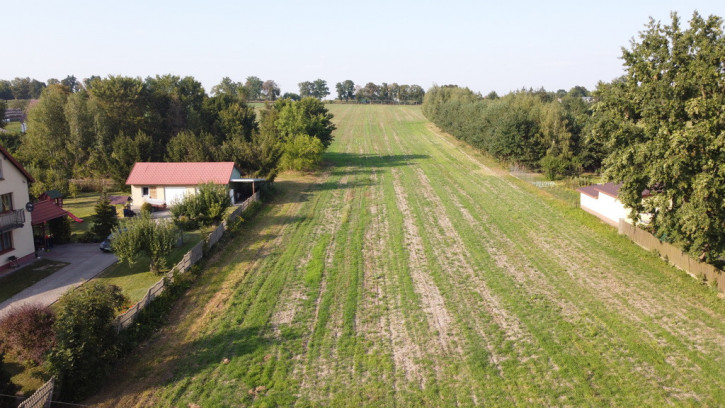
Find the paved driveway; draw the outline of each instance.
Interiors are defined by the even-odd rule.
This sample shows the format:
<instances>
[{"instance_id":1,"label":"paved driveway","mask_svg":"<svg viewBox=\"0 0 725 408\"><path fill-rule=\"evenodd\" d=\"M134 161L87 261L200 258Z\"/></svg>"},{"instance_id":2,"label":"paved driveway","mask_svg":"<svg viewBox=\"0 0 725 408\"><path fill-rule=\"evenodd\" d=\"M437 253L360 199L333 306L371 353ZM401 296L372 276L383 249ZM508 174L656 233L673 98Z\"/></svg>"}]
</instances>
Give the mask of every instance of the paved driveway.
<instances>
[{"instance_id":1,"label":"paved driveway","mask_svg":"<svg viewBox=\"0 0 725 408\"><path fill-rule=\"evenodd\" d=\"M68 290L89 280L117 261L116 255L99 251L99 243L75 244L56 245L51 252L43 253L42 257L53 260L68 262L68 265L30 287L17 294L4 302L0 303L0 317L4 316L12 307L30 303L38 303L44 305L49 305L53 303Z\"/></svg>"}]
</instances>

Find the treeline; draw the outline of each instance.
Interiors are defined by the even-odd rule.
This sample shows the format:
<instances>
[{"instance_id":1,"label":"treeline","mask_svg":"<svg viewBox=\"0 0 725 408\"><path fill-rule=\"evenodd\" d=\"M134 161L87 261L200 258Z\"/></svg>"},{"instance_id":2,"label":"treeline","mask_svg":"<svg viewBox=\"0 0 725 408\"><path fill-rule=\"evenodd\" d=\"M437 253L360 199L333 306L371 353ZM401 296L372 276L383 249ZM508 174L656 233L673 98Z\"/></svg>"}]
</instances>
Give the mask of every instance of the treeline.
<instances>
[{"instance_id":1,"label":"treeline","mask_svg":"<svg viewBox=\"0 0 725 408\"><path fill-rule=\"evenodd\" d=\"M520 90L501 97L493 92L484 97L466 88L460 88L454 85L435 86L424 95L423 113L443 130L468 143L487 152L500 160L545 172L549 178L575 175L585 170L594 171L601 167L602 155L601 145L592 136L592 106L589 93L584 87L576 87L568 91L548 92L544 90Z\"/></svg>"},{"instance_id":2,"label":"treeline","mask_svg":"<svg viewBox=\"0 0 725 408\"><path fill-rule=\"evenodd\" d=\"M211 93L214 95L225 94L235 96L239 99L246 101L274 101L279 97L281 90L274 80L269 80L263 81L255 76L248 76L244 82L236 82L228 77L224 77L220 83L212 87Z\"/></svg>"},{"instance_id":3,"label":"treeline","mask_svg":"<svg viewBox=\"0 0 725 408\"><path fill-rule=\"evenodd\" d=\"M336 84L337 99L343 101L356 101L362 103L422 103L425 93L424 89L418 85L410 85L393 83L389 84L385 82L379 85L369 82L364 87L357 85L351 80L346 80Z\"/></svg>"},{"instance_id":4,"label":"treeline","mask_svg":"<svg viewBox=\"0 0 725 408\"><path fill-rule=\"evenodd\" d=\"M234 161L246 175L273 179L282 162L288 168L294 168L294 162L302 169L313 166L332 139L332 117L319 100L310 97L297 102L286 99L279 99L262 110L259 120L253 107L246 104L238 89L216 86L214 96L208 96L201 84L192 77L165 75L143 79L119 76L96 77L74 91L64 84L49 85L42 92L38 101L28 108L27 133L20 136L14 153L39 181L33 185L33 194L51 188L67 192L72 188L67 181L71 178L112 178L121 186L136 161ZM307 149L300 149L299 144L306 144Z\"/></svg>"}]
</instances>

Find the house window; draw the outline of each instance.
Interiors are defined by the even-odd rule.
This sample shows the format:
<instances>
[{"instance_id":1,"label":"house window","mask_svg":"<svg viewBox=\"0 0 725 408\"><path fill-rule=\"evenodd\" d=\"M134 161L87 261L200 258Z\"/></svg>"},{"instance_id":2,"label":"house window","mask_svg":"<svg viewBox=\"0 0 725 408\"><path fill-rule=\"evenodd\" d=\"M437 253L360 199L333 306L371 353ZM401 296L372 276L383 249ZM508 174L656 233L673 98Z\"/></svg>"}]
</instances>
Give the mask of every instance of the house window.
<instances>
[{"instance_id":1,"label":"house window","mask_svg":"<svg viewBox=\"0 0 725 408\"><path fill-rule=\"evenodd\" d=\"M12 235L12 231L8 231L0 234L0 252L5 252L13 249Z\"/></svg>"},{"instance_id":2,"label":"house window","mask_svg":"<svg viewBox=\"0 0 725 408\"><path fill-rule=\"evenodd\" d=\"M12 193L8 193L0 195L0 212L8 212L13 210L13 206Z\"/></svg>"},{"instance_id":3,"label":"house window","mask_svg":"<svg viewBox=\"0 0 725 408\"><path fill-rule=\"evenodd\" d=\"M4 179L3 172L3 168L2 163L4 159L3 157L3 160L0 160L0 180Z\"/></svg>"},{"instance_id":4,"label":"house window","mask_svg":"<svg viewBox=\"0 0 725 408\"><path fill-rule=\"evenodd\" d=\"M142 187L142 196L149 196L149 187Z\"/></svg>"}]
</instances>

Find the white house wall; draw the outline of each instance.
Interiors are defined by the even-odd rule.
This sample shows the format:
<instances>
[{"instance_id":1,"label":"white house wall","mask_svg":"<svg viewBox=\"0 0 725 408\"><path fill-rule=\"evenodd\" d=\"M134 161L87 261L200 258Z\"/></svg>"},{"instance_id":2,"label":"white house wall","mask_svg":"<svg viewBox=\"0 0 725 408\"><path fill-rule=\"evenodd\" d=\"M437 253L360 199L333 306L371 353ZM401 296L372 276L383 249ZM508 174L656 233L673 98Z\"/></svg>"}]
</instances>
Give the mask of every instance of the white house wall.
<instances>
[{"instance_id":1,"label":"white house wall","mask_svg":"<svg viewBox=\"0 0 725 408\"><path fill-rule=\"evenodd\" d=\"M580 205L582 209L598 217L610 225L617 226L620 218L625 219L627 223L632 223L630 216L630 210L623 205L619 200L604 193L600 193L598 200L583 193L580 193Z\"/></svg>"},{"instance_id":2,"label":"white house wall","mask_svg":"<svg viewBox=\"0 0 725 408\"><path fill-rule=\"evenodd\" d=\"M22 209L25 213L25 222L23 227L12 230L13 250L0 255L0 267L8 263L8 257L14 256L19 259L35 253L35 250L31 220L31 214L24 209L29 200L28 183L24 174L17 169L4 155L0 154L2 160L1 165L4 179L0 181L0 194L12 193L13 203L13 209Z\"/></svg>"}]
</instances>

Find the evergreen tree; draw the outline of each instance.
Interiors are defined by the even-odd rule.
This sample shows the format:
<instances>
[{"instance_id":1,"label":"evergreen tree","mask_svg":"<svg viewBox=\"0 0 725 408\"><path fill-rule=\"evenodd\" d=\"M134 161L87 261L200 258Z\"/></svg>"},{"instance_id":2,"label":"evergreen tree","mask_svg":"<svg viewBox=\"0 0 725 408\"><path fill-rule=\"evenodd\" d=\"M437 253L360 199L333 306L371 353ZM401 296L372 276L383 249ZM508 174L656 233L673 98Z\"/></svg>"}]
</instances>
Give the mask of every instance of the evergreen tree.
<instances>
[{"instance_id":1,"label":"evergreen tree","mask_svg":"<svg viewBox=\"0 0 725 408\"><path fill-rule=\"evenodd\" d=\"M111 232L114 227L118 226L118 221L116 211L116 209L111 205L106 192L104 192L99 199L95 207L95 214L93 224L91 228L91 233L100 241L104 240Z\"/></svg>"}]
</instances>

